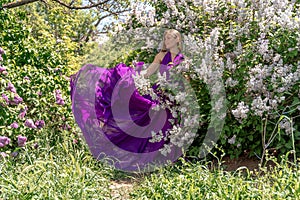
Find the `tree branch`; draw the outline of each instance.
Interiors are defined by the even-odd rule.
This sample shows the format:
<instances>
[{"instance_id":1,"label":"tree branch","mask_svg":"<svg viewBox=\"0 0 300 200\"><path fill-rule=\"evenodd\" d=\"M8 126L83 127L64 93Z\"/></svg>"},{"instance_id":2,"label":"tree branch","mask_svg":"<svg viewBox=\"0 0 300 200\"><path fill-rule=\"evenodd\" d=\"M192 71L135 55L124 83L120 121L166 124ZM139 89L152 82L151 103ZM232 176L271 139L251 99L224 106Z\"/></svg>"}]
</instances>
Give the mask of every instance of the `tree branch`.
<instances>
[{"instance_id":1,"label":"tree branch","mask_svg":"<svg viewBox=\"0 0 300 200\"><path fill-rule=\"evenodd\" d=\"M91 3L91 4L86 6L82 6L76 7L78 6L72 6L68 5L65 3L59 0L52 0L54 1L65 7L69 8L70 9L76 9L74 10L78 9L76 10L83 9L89 9L95 7L97 7L101 5L105 4L109 1L111 0L106 0L102 2L95 3Z\"/></svg>"},{"instance_id":2,"label":"tree branch","mask_svg":"<svg viewBox=\"0 0 300 200\"><path fill-rule=\"evenodd\" d=\"M101 1L103 2L92 3L86 6L70 6L74 3L72 1L70 5L69 5L65 3L60 0L52 0L63 6L68 8L69 9L79 10L80 9L89 9L94 7L98 7L98 6L106 4L109 0ZM38 0L20 0L22 1L18 1L5 4L2 5L2 8L5 8L9 9L21 6L35 2L40 1Z\"/></svg>"},{"instance_id":3,"label":"tree branch","mask_svg":"<svg viewBox=\"0 0 300 200\"><path fill-rule=\"evenodd\" d=\"M8 9L17 7L31 3L38 1L40 0L20 0L22 1L18 1L9 3L2 5L2 8L6 8Z\"/></svg>"}]
</instances>

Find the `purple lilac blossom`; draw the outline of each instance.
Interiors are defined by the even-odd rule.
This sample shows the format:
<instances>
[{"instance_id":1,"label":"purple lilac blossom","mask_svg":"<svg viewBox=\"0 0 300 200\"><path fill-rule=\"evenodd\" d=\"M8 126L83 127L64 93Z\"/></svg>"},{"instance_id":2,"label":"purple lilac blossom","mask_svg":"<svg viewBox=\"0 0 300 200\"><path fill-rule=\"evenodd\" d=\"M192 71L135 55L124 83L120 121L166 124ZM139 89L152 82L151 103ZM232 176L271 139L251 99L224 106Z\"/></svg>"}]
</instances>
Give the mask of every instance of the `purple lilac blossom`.
<instances>
[{"instance_id":1,"label":"purple lilac blossom","mask_svg":"<svg viewBox=\"0 0 300 200\"><path fill-rule=\"evenodd\" d=\"M2 98L6 101L7 104L9 104L9 99L7 95L6 94L2 94Z\"/></svg>"},{"instance_id":2,"label":"purple lilac blossom","mask_svg":"<svg viewBox=\"0 0 300 200\"><path fill-rule=\"evenodd\" d=\"M0 65L0 73L3 73L1 72L6 71L6 68Z\"/></svg>"},{"instance_id":3,"label":"purple lilac blossom","mask_svg":"<svg viewBox=\"0 0 300 200\"><path fill-rule=\"evenodd\" d=\"M10 143L10 138L9 138L5 136L0 136L0 147L4 147Z\"/></svg>"},{"instance_id":4,"label":"purple lilac blossom","mask_svg":"<svg viewBox=\"0 0 300 200\"><path fill-rule=\"evenodd\" d=\"M61 94L60 90L57 90L55 91L56 95L56 104L60 105L64 105L65 103L61 95Z\"/></svg>"},{"instance_id":5,"label":"purple lilac blossom","mask_svg":"<svg viewBox=\"0 0 300 200\"><path fill-rule=\"evenodd\" d=\"M6 90L10 90L11 92L16 93L16 90L14 86L11 82L9 82L7 87Z\"/></svg>"},{"instance_id":6,"label":"purple lilac blossom","mask_svg":"<svg viewBox=\"0 0 300 200\"><path fill-rule=\"evenodd\" d=\"M15 151L16 152L12 152L10 156L13 157L19 156L18 155L19 153Z\"/></svg>"},{"instance_id":7,"label":"purple lilac blossom","mask_svg":"<svg viewBox=\"0 0 300 200\"><path fill-rule=\"evenodd\" d=\"M21 109L20 112L20 113L18 117L21 119L23 119L25 117L26 113L26 112L28 109L26 106L25 109Z\"/></svg>"},{"instance_id":8,"label":"purple lilac blossom","mask_svg":"<svg viewBox=\"0 0 300 200\"><path fill-rule=\"evenodd\" d=\"M11 128L15 128L15 129L19 127L18 123L17 122L13 122L10 126Z\"/></svg>"},{"instance_id":9,"label":"purple lilac blossom","mask_svg":"<svg viewBox=\"0 0 300 200\"><path fill-rule=\"evenodd\" d=\"M61 127L63 127L63 130L70 130L71 128L71 126L67 124L65 124Z\"/></svg>"},{"instance_id":10,"label":"purple lilac blossom","mask_svg":"<svg viewBox=\"0 0 300 200\"><path fill-rule=\"evenodd\" d=\"M26 144L27 138L28 137L24 136L19 135L18 138L17 142L19 147L24 147Z\"/></svg>"},{"instance_id":11,"label":"purple lilac blossom","mask_svg":"<svg viewBox=\"0 0 300 200\"><path fill-rule=\"evenodd\" d=\"M25 124L24 125L30 128L34 128L33 129L37 128L32 119L26 119Z\"/></svg>"},{"instance_id":12,"label":"purple lilac blossom","mask_svg":"<svg viewBox=\"0 0 300 200\"><path fill-rule=\"evenodd\" d=\"M44 120L37 120L35 123L36 127L39 129L43 128L45 124Z\"/></svg>"},{"instance_id":13,"label":"purple lilac blossom","mask_svg":"<svg viewBox=\"0 0 300 200\"><path fill-rule=\"evenodd\" d=\"M13 105L18 105L18 104L23 102L23 99L22 98L18 96L14 96L14 97L13 101L11 101L9 102Z\"/></svg>"}]
</instances>

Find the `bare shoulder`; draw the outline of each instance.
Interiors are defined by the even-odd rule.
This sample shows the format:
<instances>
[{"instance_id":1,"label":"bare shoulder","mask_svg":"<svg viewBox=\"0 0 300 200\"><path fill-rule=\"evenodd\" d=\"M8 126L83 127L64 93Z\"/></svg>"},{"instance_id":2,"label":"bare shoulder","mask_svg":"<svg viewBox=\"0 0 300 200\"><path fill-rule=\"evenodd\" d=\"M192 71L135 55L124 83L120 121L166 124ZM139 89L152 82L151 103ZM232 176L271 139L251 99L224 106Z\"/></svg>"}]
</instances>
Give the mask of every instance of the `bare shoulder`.
<instances>
[{"instance_id":1,"label":"bare shoulder","mask_svg":"<svg viewBox=\"0 0 300 200\"><path fill-rule=\"evenodd\" d=\"M160 51L160 52L156 54L155 59L156 62L160 63L166 54L168 52L164 52Z\"/></svg>"}]
</instances>

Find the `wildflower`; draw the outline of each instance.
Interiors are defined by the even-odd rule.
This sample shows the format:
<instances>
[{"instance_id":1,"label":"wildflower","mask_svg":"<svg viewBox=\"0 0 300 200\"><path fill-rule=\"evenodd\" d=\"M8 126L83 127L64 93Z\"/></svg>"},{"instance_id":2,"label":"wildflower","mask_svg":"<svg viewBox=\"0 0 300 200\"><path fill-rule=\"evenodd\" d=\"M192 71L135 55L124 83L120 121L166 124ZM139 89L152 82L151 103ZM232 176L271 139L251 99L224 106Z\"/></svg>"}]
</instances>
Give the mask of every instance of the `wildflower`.
<instances>
[{"instance_id":1,"label":"wildflower","mask_svg":"<svg viewBox=\"0 0 300 200\"><path fill-rule=\"evenodd\" d=\"M17 141L19 147L24 147L26 144L27 138L28 137L19 135Z\"/></svg>"},{"instance_id":2,"label":"wildflower","mask_svg":"<svg viewBox=\"0 0 300 200\"><path fill-rule=\"evenodd\" d=\"M8 90L14 93L16 93L16 90L14 86L11 82L9 82L7 87L6 90Z\"/></svg>"},{"instance_id":3,"label":"wildflower","mask_svg":"<svg viewBox=\"0 0 300 200\"><path fill-rule=\"evenodd\" d=\"M5 136L0 136L0 147L4 147L10 143L10 138L9 138Z\"/></svg>"},{"instance_id":4,"label":"wildflower","mask_svg":"<svg viewBox=\"0 0 300 200\"><path fill-rule=\"evenodd\" d=\"M15 129L19 127L17 122L13 122L10 126L11 128L15 128Z\"/></svg>"},{"instance_id":5,"label":"wildflower","mask_svg":"<svg viewBox=\"0 0 300 200\"><path fill-rule=\"evenodd\" d=\"M37 120L35 123L35 124L38 129L42 129L40 128L44 127L45 123L44 120Z\"/></svg>"},{"instance_id":6,"label":"wildflower","mask_svg":"<svg viewBox=\"0 0 300 200\"><path fill-rule=\"evenodd\" d=\"M34 128L33 129L37 128L32 119L26 119L25 124L24 125L30 128Z\"/></svg>"}]
</instances>

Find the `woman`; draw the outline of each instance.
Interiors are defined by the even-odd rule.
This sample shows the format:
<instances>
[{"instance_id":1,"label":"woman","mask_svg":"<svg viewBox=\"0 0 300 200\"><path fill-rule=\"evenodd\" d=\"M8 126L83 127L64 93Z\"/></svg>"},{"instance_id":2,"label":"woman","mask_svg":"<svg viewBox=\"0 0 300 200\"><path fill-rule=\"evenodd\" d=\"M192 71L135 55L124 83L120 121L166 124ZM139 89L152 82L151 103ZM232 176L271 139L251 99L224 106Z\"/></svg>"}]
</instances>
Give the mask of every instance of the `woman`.
<instances>
[{"instance_id":1,"label":"woman","mask_svg":"<svg viewBox=\"0 0 300 200\"><path fill-rule=\"evenodd\" d=\"M172 158L168 159L162 156L160 151L169 141L164 139L155 142L151 141L153 133L159 133L166 138L166 132L172 128L170 121L174 118L168 109L153 111L153 108L162 102L152 99L150 95L141 95L136 88L132 76L137 73L133 68L121 63L110 69L105 69L86 64L76 75L72 75L70 84L71 88L72 108L75 119L82 131L93 155L98 158L110 157L117 168L130 171L144 168L150 164L164 163L168 160L175 161L181 154L180 149L173 148L169 152ZM170 69L182 62L184 58L181 52L182 46L180 33L173 29L164 31L163 43L161 51L156 55L154 60L150 66L144 71L141 74L148 78L157 71L162 75L166 73L168 78ZM153 87L154 92L160 95L160 90L156 83Z\"/></svg>"}]
</instances>

